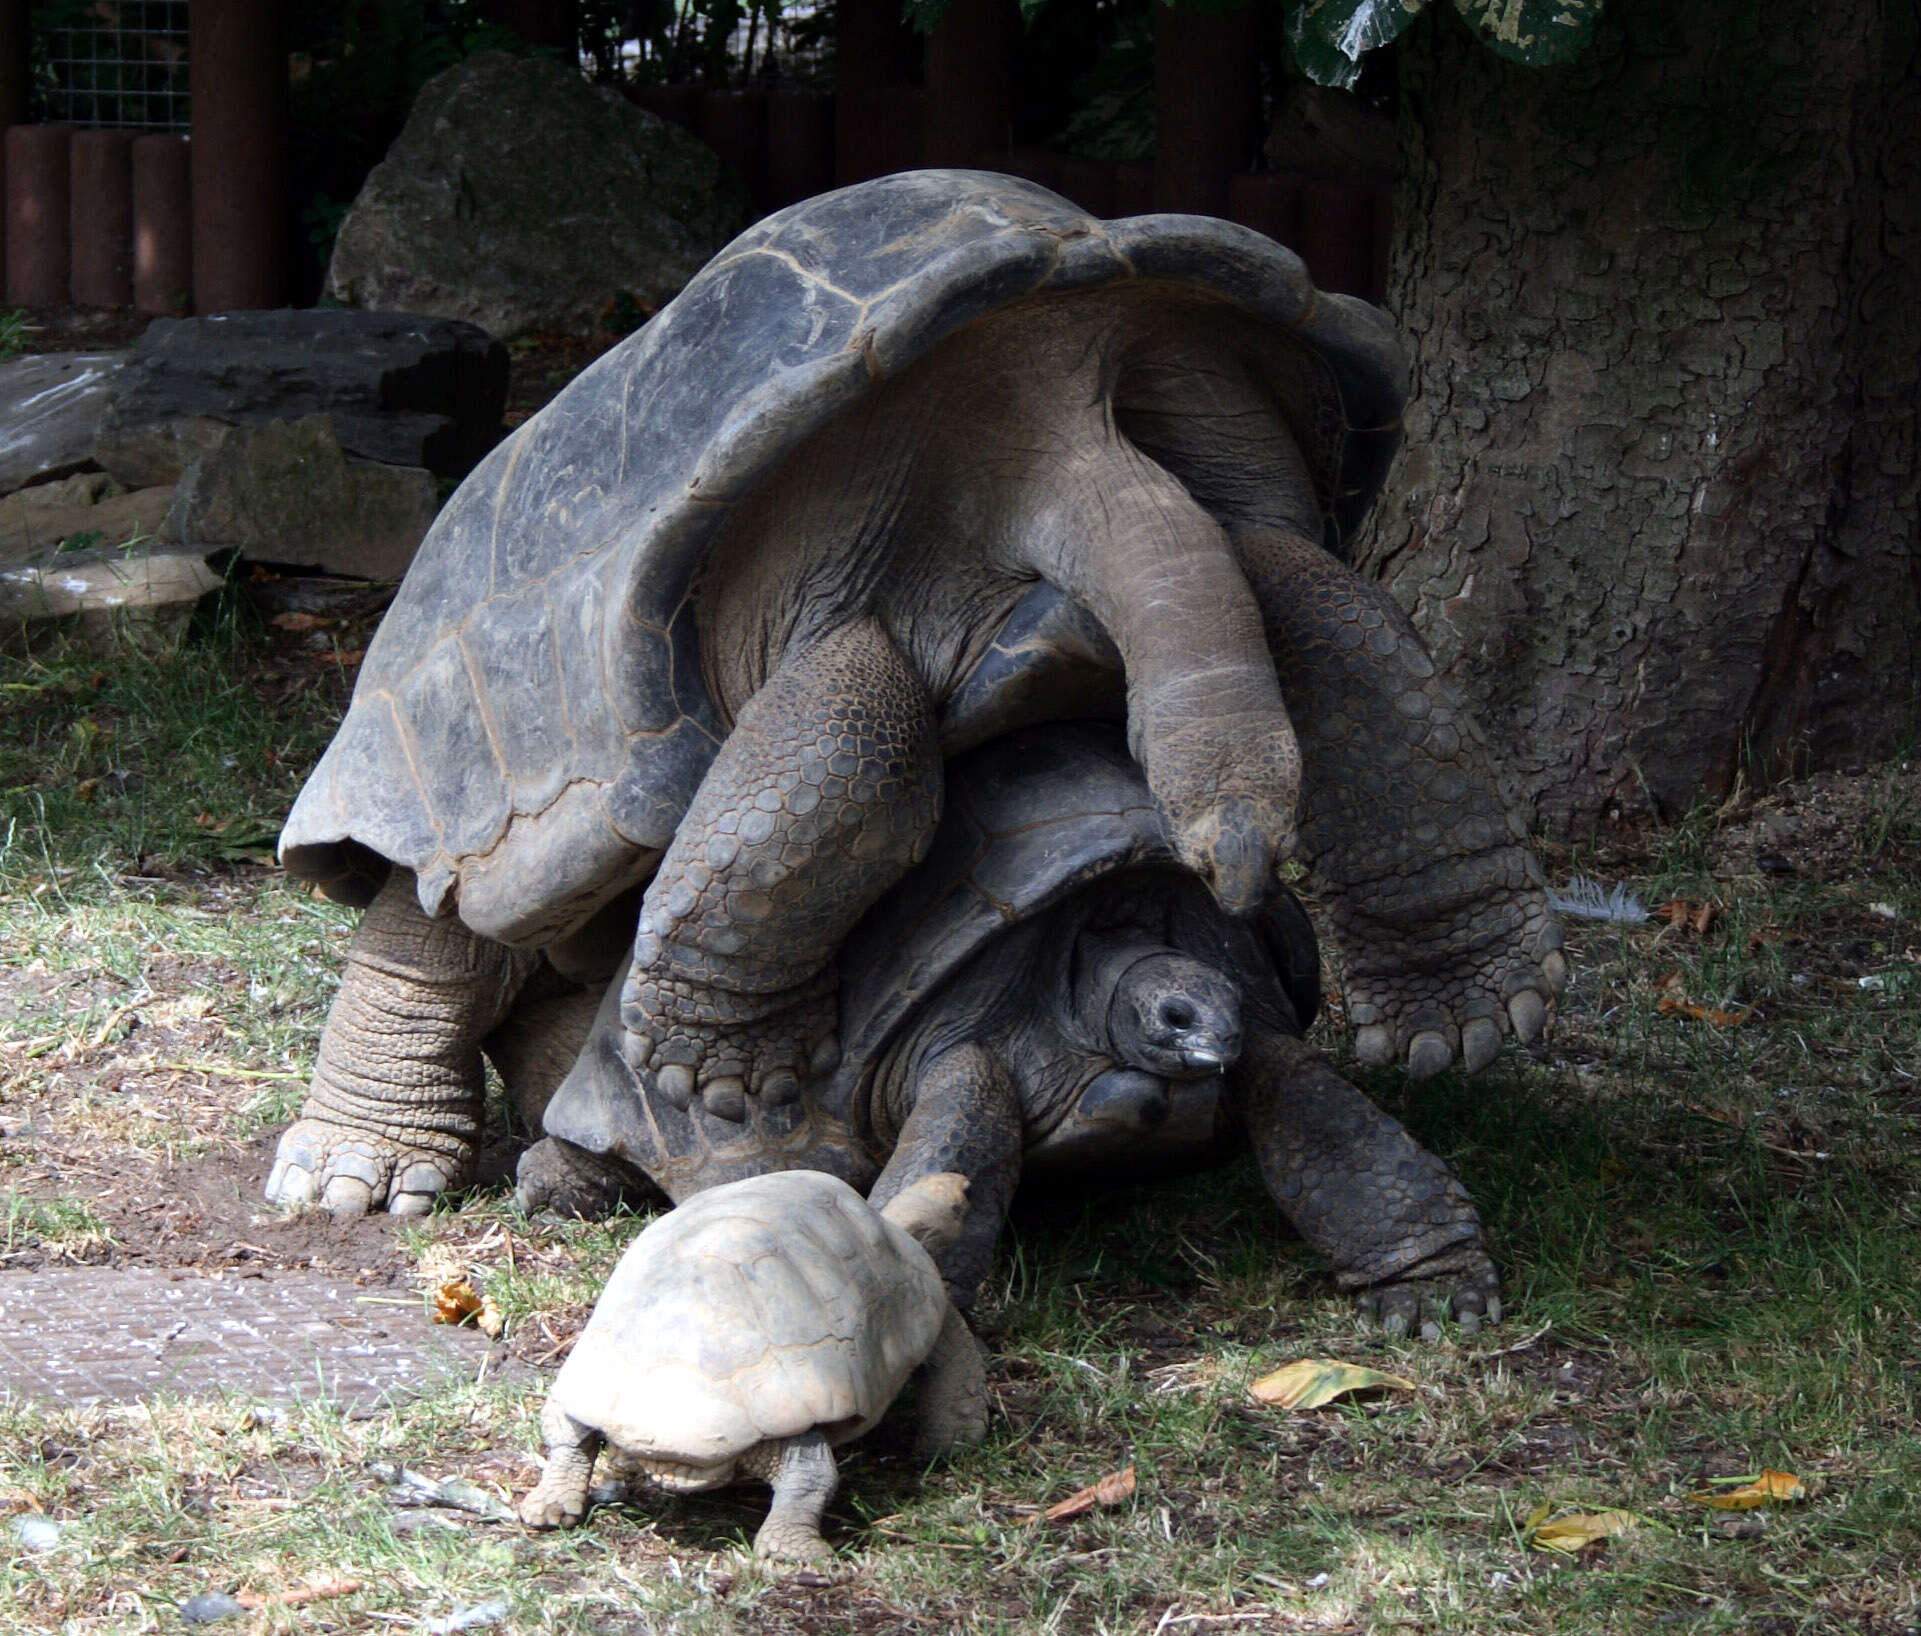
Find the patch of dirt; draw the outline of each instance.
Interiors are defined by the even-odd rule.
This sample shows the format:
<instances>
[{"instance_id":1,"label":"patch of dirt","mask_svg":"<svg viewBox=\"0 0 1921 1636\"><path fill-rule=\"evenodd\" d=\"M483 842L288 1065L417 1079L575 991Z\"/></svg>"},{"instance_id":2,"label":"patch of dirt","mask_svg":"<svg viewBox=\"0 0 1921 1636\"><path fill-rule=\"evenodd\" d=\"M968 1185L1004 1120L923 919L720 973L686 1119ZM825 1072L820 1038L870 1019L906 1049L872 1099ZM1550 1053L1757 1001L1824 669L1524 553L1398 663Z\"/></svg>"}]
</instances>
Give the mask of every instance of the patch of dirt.
<instances>
[{"instance_id":1,"label":"patch of dirt","mask_svg":"<svg viewBox=\"0 0 1921 1636\"><path fill-rule=\"evenodd\" d=\"M312 1269L354 1276L375 1287L408 1283L415 1263L399 1244L400 1221L383 1215L339 1222L320 1210L283 1216L260 1200L260 1189L271 1164L277 1132L174 1162L137 1150L106 1151L61 1141L56 1135L38 1129L9 1134L0 1144L1 1173L10 1188L39 1196L84 1197L111 1238L84 1253L88 1264L114 1267L274 1270ZM52 1270L70 1259L57 1251L31 1246L0 1257L0 1265Z\"/></svg>"}]
</instances>

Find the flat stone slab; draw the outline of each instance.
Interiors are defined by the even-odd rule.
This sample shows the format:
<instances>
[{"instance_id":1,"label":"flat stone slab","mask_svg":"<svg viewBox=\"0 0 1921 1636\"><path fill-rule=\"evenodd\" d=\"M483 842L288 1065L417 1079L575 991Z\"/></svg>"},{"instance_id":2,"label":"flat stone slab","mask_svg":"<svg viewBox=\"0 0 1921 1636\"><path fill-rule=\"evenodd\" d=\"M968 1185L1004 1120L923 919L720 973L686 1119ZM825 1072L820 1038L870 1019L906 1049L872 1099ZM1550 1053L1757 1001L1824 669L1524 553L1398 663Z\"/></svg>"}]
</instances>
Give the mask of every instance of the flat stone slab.
<instances>
[{"instance_id":1,"label":"flat stone slab","mask_svg":"<svg viewBox=\"0 0 1921 1636\"><path fill-rule=\"evenodd\" d=\"M358 1289L349 1278L302 1272L253 1277L211 1276L165 1269L76 1267L0 1273L0 1393L55 1408L135 1401L156 1395L328 1398L352 1412L421 1391L455 1373L472 1380L490 1351L486 1338L473 1330L433 1324L419 1301L390 1291Z\"/></svg>"},{"instance_id":2,"label":"flat stone slab","mask_svg":"<svg viewBox=\"0 0 1921 1636\"><path fill-rule=\"evenodd\" d=\"M16 567L0 565L0 625L77 615L108 616L120 611L189 609L199 598L219 588L223 577L208 566L205 551L182 547L160 548L123 555L103 555L91 551L53 556L43 563Z\"/></svg>"}]
</instances>

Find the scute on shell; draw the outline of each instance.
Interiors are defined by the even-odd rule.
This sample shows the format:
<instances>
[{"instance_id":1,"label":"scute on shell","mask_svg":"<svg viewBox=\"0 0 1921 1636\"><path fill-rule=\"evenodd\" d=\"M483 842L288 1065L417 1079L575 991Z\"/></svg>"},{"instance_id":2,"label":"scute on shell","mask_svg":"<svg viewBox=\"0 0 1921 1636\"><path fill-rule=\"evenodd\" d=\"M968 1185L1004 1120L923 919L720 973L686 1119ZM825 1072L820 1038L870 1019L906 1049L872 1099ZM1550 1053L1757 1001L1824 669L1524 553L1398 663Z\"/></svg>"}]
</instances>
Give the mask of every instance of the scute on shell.
<instances>
[{"instance_id":1,"label":"scute on shell","mask_svg":"<svg viewBox=\"0 0 1921 1636\"><path fill-rule=\"evenodd\" d=\"M731 1459L759 1443L821 1428L832 1438L854 1435L881 1414L934 1344L946 1316L947 1297L931 1257L841 1180L818 1172L788 1170L700 1192L651 1225L625 1252L552 1388L554 1402L616 1446L639 1456L706 1466Z\"/></svg>"}]
</instances>

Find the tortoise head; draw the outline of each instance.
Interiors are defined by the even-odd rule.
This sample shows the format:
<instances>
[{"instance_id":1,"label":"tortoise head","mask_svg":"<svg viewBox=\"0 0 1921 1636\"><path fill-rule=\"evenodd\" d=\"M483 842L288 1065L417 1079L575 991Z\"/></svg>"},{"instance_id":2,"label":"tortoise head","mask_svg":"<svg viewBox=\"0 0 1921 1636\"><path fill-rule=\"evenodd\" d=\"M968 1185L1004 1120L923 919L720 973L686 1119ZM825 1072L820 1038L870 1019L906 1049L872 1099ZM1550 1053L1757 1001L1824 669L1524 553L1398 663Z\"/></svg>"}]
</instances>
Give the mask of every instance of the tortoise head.
<instances>
[{"instance_id":1,"label":"tortoise head","mask_svg":"<svg viewBox=\"0 0 1921 1636\"><path fill-rule=\"evenodd\" d=\"M1106 1021L1111 1051L1122 1064L1173 1079L1189 1079L1219 1072L1239 1060L1242 1038L1240 986L1216 965L1165 949L1140 956L1119 973L1107 1008Z\"/></svg>"}]
</instances>

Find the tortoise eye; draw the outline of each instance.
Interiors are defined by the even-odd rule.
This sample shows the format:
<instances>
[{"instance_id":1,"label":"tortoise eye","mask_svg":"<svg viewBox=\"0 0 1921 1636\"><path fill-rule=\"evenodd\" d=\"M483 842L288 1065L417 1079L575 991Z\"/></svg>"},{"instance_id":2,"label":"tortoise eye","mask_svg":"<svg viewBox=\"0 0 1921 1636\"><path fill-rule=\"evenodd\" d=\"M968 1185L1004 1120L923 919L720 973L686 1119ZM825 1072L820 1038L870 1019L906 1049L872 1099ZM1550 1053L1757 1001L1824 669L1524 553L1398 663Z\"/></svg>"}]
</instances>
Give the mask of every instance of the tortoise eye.
<instances>
[{"instance_id":1,"label":"tortoise eye","mask_svg":"<svg viewBox=\"0 0 1921 1636\"><path fill-rule=\"evenodd\" d=\"M1161 1010L1162 1019L1169 1026L1176 1029L1185 1029L1193 1026L1196 1019L1194 1010L1188 1002L1181 1000L1171 1000L1163 1003Z\"/></svg>"}]
</instances>

